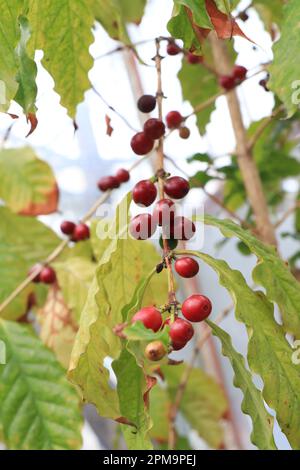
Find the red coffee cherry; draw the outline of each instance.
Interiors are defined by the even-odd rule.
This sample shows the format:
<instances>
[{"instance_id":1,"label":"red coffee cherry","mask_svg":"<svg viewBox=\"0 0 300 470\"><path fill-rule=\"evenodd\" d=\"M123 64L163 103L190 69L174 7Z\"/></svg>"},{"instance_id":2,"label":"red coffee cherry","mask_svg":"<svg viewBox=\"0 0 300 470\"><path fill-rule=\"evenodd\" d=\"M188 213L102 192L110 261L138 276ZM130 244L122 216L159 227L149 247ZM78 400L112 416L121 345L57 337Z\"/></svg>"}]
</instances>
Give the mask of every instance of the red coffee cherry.
<instances>
[{"instance_id":1,"label":"red coffee cherry","mask_svg":"<svg viewBox=\"0 0 300 470\"><path fill-rule=\"evenodd\" d=\"M199 266L197 262L193 259L189 257L183 257L181 258L176 260L175 265L175 269L178 274L182 277L187 278L191 278L195 276L199 271Z\"/></svg>"},{"instance_id":2,"label":"red coffee cherry","mask_svg":"<svg viewBox=\"0 0 300 470\"><path fill-rule=\"evenodd\" d=\"M140 97L137 103L137 106L140 111L144 113L149 113L153 111L155 109L156 105L156 97L152 95L144 95Z\"/></svg>"},{"instance_id":3,"label":"red coffee cherry","mask_svg":"<svg viewBox=\"0 0 300 470\"><path fill-rule=\"evenodd\" d=\"M28 274L29 275L33 274L37 269L42 267L42 265L41 264L37 264L33 266L32 266L29 271ZM33 283L37 283L41 282L40 277L40 273L35 276L35 277L32 281Z\"/></svg>"},{"instance_id":4,"label":"red coffee cherry","mask_svg":"<svg viewBox=\"0 0 300 470\"><path fill-rule=\"evenodd\" d=\"M144 125L144 132L149 138L154 140L159 139L165 134L165 125L161 120L154 118L150 118L152 119L147 120Z\"/></svg>"},{"instance_id":5,"label":"red coffee cherry","mask_svg":"<svg viewBox=\"0 0 300 470\"><path fill-rule=\"evenodd\" d=\"M72 239L77 242L80 241L82 241L90 238L90 231L89 227L85 224L83 223L81 223L77 225L74 230Z\"/></svg>"},{"instance_id":6,"label":"red coffee cherry","mask_svg":"<svg viewBox=\"0 0 300 470\"><path fill-rule=\"evenodd\" d=\"M134 152L138 155L145 155L147 154L153 149L154 143L153 139L149 138L144 132L140 132L133 136L133 137L131 141L131 147Z\"/></svg>"},{"instance_id":7,"label":"red coffee cherry","mask_svg":"<svg viewBox=\"0 0 300 470\"><path fill-rule=\"evenodd\" d=\"M194 65L194 64L198 64L203 62L203 57L201 56L196 55L190 52L189 51L186 57L188 63Z\"/></svg>"},{"instance_id":8,"label":"red coffee cherry","mask_svg":"<svg viewBox=\"0 0 300 470\"><path fill-rule=\"evenodd\" d=\"M189 128L184 126L179 129L179 134L180 138L184 139L188 139L190 136L190 130Z\"/></svg>"},{"instance_id":9,"label":"red coffee cherry","mask_svg":"<svg viewBox=\"0 0 300 470\"><path fill-rule=\"evenodd\" d=\"M137 321L141 321L144 325L146 328L151 329L155 332L159 330L161 328L162 324L162 318L161 314L159 310L153 306L148 306L150 307L145 307L140 310L134 315L132 319L132 323L136 323Z\"/></svg>"},{"instance_id":10,"label":"red coffee cherry","mask_svg":"<svg viewBox=\"0 0 300 470\"><path fill-rule=\"evenodd\" d=\"M210 300L204 295L197 294L191 296L186 299L182 305L182 313L186 319L192 322L198 322L202 321L207 318L210 314L212 310L212 305Z\"/></svg>"},{"instance_id":11,"label":"red coffee cherry","mask_svg":"<svg viewBox=\"0 0 300 470\"><path fill-rule=\"evenodd\" d=\"M157 361L161 360L167 353L167 351L165 347L161 341L153 341L146 346L145 351L145 356L146 356L148 360L156 362Z\"/></svg>"},{"instance_id":12,"label":"red coffee cherry","mask_svg":"<svg viewBox=\"0 0 300 470\"><path fill-rule=\"evenodd\" d=\"M244 67L239 65L235 65L233 70L233 74L234 78L240 80L244 80L246 77L248 71L247 68Z\"/></svg>"},{"instance_id":13,"label":"red coffee cherry","mask_svg":"<svg viewBox=\"0 0 300 470\"><path fill-rule=\"evenodd\" d=\"M233 76L220 76L219 79L219 83L221 87L228 91L233 89L236 85L236 78Z\"/></svg>"},{"instance_id":14,"label":"red coffee cherry","mask_svg":"<svg viewBox=\"0 0 300 470\"><path fill-rule=\"evenodd\" d=\"M164 184L164 190L166 194L170 197L174 199L179 199L183 198L188 194L190 187L189 182L183 178L178 176L174 176L167 179Z\"/></svg>"},{"instance_id":15,"label":"red coffee cherry","mask_svg":"<svg viewBox=\"0 0 300 470\"><path fill-rule=\"evenodd\" d=\"M153 212L153 217L156 223L160 226L164 225L164 226L175 223L174 222L175 214L175 206L174 202L169 199L164 198L164 199L159 200L155 205Z\"/></svg>"},{"instance_id":16,"label":"red coffee cherry","mask_svg":"<svg viewBox=\"0 0 300 470\"><path fill-rule=\"evenodd\" d=\"M268 80L266 79L262 79L259 81L259 85L264 88L264 90L268 92L270 91L268 87Z\"/></svg>"},{"instance_id":17,"label":"red coffee cherry","mask_svg":"<svg viewBox=\"0 0 300 470\"><path fill-rule=\"evenodd\" d=\"M149 214L142 214L135 216L131 221L129 225L129 231L132 237L138 240L145 240L151 237L155 232L157 226L153 220L152 216Z\"/></svg>"},{"instance_id":18,"label":"red coffee cherry","mask_svg":"<svg viewBox=\"0 0 300 470\"><path fill-rule=\"evenodd\" d=\"M171 129L178 128L181 124L183 120L183 118L181 114L177 111L170 111L166 116L166 122L169 129Z\"/></svg>"},{"instance_id":19,"label":"red coffee cherry","mask_svg":"<svg viewBox=\"0 0 300 470\"><path fill-rule=\"evenodd\" d=\"M113 176L104 176L106 177L102 177L98 182L97 185L100 190L105 192L105 191L118 188L120 185L120 184L117 178Z\"/></svg>"},{"instance_id":20,"label":"red coffee cherry","mask_svg":"<svg viewBox=\"0 0 300 470\"><path fill-rule=\"evenodd\" d=\"M174 56L179 54L182 50L174 41L170 41L167 46L167 54L171 56Z\"/></svg>"},{"instance_id":21,"label":"red coffee cherry","mask_svg":"<svg viewBox=\"0 0 300 470\"><path fill-rule=\"evenodd\" d=\"M135 185L132 192L133 199L136 204L147 207L151 205L155 200L157 196L157 190L155 185L152 181L148 180L142 180Z\"/></svg>"},{"instance_id":22,"label":"red coffee cherry","mask_svg":"<svg viewBox=\"0 0 300 470\"><path fill-rule=\"evenodd\" d=\"M193 336L194 332L193 326L187 321L183 319L179 318L177 318L171 325L170 323L170 328L169 335L172 341L172 344L179 344L183 345L187 343Z\"/></svg>"},{"instance_id":23,"label":"red coffee cherry","mask_svg":"<svg viewBox=\"0 0 300 470\"><path fill-rule=\"evenodd\" d=\"M66 235L71 236L73 234L76 224L70 221L63 221L60 226L61 232Z\"/></svg>"},{"instance_id":24,"label":"red coffee cherry","mask_svg":"<svg viewBox=\"0 0 300 470\"><path fill-rule=\"evenodd\" d=\"M176 217L175 217L173 226L171 226L170 231L170 236L175 239L178 240L182 240L186 241L191 239L194 235L196 231L196 228L194 223L190 220L182 216L178 216Z\"/></svg>"},{"instance_id":25,"label":"red coffee cherry","mask_svg":"<svg viewBox=\"0 0 300 470\"><path fill-rule=\"evenodd\" d=\"M128 170L122 168L118 170L117 171L115 177L118 181L120 185L121 184L129 181L130 177L130 172L129 174Z\"/></svg>"},{"instance_id":26,"label":"red coffee cherry","mask_svg":"<svg viewBox=\"0 0 300 470\"><path fill-rule=\"evenodd\" d=\"M43 268L40 274L40 280L42 283L49 284L53 284L56 280L56 274L54 270L54 269L49 266L47 266Z\"/></svg>"}]
</instances>

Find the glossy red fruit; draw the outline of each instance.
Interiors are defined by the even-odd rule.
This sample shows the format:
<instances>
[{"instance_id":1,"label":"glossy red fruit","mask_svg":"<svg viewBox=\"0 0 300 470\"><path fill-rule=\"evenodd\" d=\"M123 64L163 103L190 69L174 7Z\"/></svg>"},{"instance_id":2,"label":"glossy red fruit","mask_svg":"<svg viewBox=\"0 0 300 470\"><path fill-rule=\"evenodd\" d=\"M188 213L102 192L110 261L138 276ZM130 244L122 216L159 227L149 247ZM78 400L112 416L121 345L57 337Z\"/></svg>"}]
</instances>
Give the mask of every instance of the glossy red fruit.
<instances>
[{"instance_id":1,"label":"glossy red fruit","mask_svg":"<svg viewBox=\"0 0 300 470\"><path fill-rule=\"evenodd\" d=\"M63 221L60 226L61 232L65 234L65 235L69 235L69 236L73 234L76 224L70 221Z\"/></svg>"},{"instance_id":2,"label":"glossy red fruit","mask_svg":"<svg viewBox=\"0 0 300 470\"><path fill-rule=\"evenodd\" d=\"M179 134L180 138L184 139L188 139L190 136L190 129L187 127L184 126L179 129Z\"/></svg>"},{"instance_id":3,"label":"glossy red fruit","mask_svg":"<svg viewBox=\"0 0 300 470\"><path fill-rule=\"evenodd\" d=\"M56 274L54 270L54 269L49 266L47 266L43 268L40 274L40 280L42 283L49 284L53 284L56 280Z\"/></svg>"},{"instance_id":4,"label":"glossy red fruit","mask_svg":"<svg viewBox=\"0 0 300 470\"><path fill-rule=\"evenodd\" d=\"M132 192L133 199L136 204L147 207L151 205L155 200L157 196L157 190L155 185L152 181L148 180L142 180L135 185Z\"/></svg>"},{"instance_id":5,"label":"glossy red fruit","mask_svg":"<svg viewBox=\"0 0 300 470\"><path fill-rule=\"evenodd\" d=\"M199 56L194 54L190 52L189 52L186 57L188 63L194 65L194 64L198 64L203 62L203 60L202 56Z\"/></svg>"},{"instance_id":6,"label":"glossy red fruit","mask_svg":"<svg viewBox=\"0 0 300 470\"><path fill-rule=\"evenodd\" d=\"M139 215L138 215L132 219L129 225L129 231L132 237L138 240L145 240L149 238L153 235L155 231L157 226L153 220L152 216L149 214L141 214Z\"/></svg>"},{"instance_id":7,"label":"glossy red fruit","mask_svg":"<svg viewBox=\"0 0 300 470\"><path fill-rule=\"evenodd\" d=\"M169 129L171 129L178 128L181 124L183 120L183 118L181 114L177 111L170 111L166 116L166 122Z\"/></svg>"},{"instance_id":8,"label":"glossy red fruit","mask_svg":"<svg viewBox=\"0 0 300 470\"><path fill-rule=\"evenodd\" d=\"M164 184L164 190L166 194L170 197L174 199L180 199L184 197L188 194L190 187L189 182L183 178L178 176L174 176L167 179Z\"/></svg>"},{"instance_id":9,"label":"glossy red fruit","mask_svg":"<svg viewBox=\"0 0 300 470\"><path fill-rule=\"evenodd\" d=\"M184 345L185 344L193 337L194 331L193 326L187 321L183 319L179 318L177 318L170 326L169 335L172 341L172 343L176 344L180 344Z\"/></svg>"},{"instance_id":10,"label":"glossy red fruit","mask_svg":"<svg viewBox=\"0 0 300 470\"><path fill-rule=\"evenodd\" d=\"M173 56L177 55L181 52L181 48L174 42L172 41L168 43L167 48L167 54L171 56Z\"/></svg>"},{"instance_id":11,"label":"glossy red fruit","mask_svg":"<svg viewBox=\"0 0 300 470\"><path fill-rule=\"evenodd\" d=\"M83 223L79 223L75 228L73 234L73 238L72 236L73 241L82 241L90 238L90 231L89 227L85 224Z\"/></svg>"},{"instance_id":12,"label":"glossy red fruit","mask_svg":"<svg viewBox=\"0 0 300 470\"><path fill-rule=\"evenodd\" d=\"M160 200L155 204L155 206L153 212L153 217L156 223L160 226L164 225L164 226L175 223L174 222L175 214L175 206L174 202L169 199L165 198Z\"/></svg>"},{"instance_id":13,"label":"glossy red fruit","mask_svg":"<svg viewBox=\"0 0 300 470\"><path fill-rule=\"evenodd\" d=\"M186 346L187 342L178 342L172 341L171 344L174 351L177 351L182 349Z\"/></svg>"},{"instance_id":14,"label":"glossy red fruit","mask_svg":"<svg viewBox=\"0 0 300 470\"><path fill-rule=\"evenodd\" d=\"M182 277L187 278L191 278L195 276L199 271L199 266L197 262L193 258L187 257L183 257L181 258L176 260L175 265L175 269L178 274Z\"/></svg>"},{"instance_id":15,"label":"glossy red fruit","mask_svg":"<svg viewBox=\"0 0 300 470\"><path fill-rule=\"evenodd\" d=\"M244 80L246 77L248 71L247 68L244 67L239 65L235 65L233 70L233 74L234 78L240 80Z\"/></svg>"},{"instance_id":16,"label":"glossy red fruit","mask_svg":"<svg viewBox=\"0 0 300 470\"><path fill-rule=\"evenodd\" d=\"M210 300L204 295L197 294L189 297L183 302L182 307L182 313L186 319L192 322L198 322L202 321L207 318L210 314L212 310L212 305Z\"/></svg>"},{"instance_id":17,"label":"glossy red fruit","mask_svg":"<svg viewBox=\"0 0 300 470\"><path fill-rule=\"evenodd\" d=\"M268 87L268 81L267 79L263 79L259 81L259 85L264 88L264 90L268 92L270 91Z\"/></svg>"},{"instance_id":18,"label":"glossy red fruit","mask_svg":"<svg viewBox=\"0 0 300 470\"><path fill-rule=\"evenodd\" d=\"M148 306L150 307L145 307L140 310L134 315L132 319L132 323L134 323L138 321L142 322L146 328L151 329L155 332L159 330L161 328L162 324L162 318L161 314L159 310L153 306Z\"/></svg>"},{"instance_id":19,"label":"glossy red fruit","mask_svg":"<svg viewBox=\"0 0 300 470\"><path fill-rule=\"evenodd\" d=\"M155 109L156 105L156 97L152 95L144 95L140 97L137 103L137 106L140 111L144 113L149 113L153 111Z\"/></svg>"},{"instance_id":20,"label":"glossy red fruit","mask_svg":"<svg viewBox=\"0 0 300 470\"><path fill-rule=\"evenodd\" d=\"M97 184L98 188L102 191L105 191L118 188L120 185L120 184L118 180L115 176L105 176L100 179Z\"/></svg>"},{"instance_id":21,"label":"glossy red fruit","mask_svg":"<svg viewBox=\"0 0 300 470\"><path fill-rule=\"evenodd\" d=\"M195 225L191 220L186 218L182 216L178 216L176 217L175 217L173 226L171 226L170 230L170 234L171 238L173 238L177 240L182 240L186 241L191 239L194 235L196 231L196 229Z\"/></svg>"},{"instance_id":22,"label":"glossy red fruit","mask_svg":"<svg viewBox=\"0 0 300 470\"><path fill-rule=\"evenodd\" d=\"M121 184L129 181L130 177L130 174L128 170L122 168L118 170L117 171L115 177L118 181L120 185Z\"/></svg>"},{"instance_id":23,"label":"glossy red fruit","mask_svg":"<svg viewBox=\"0 0 300 470\"><path fill-rule=\"evenodd\" d=\"M37 264L33 266L32 266L29 271L28 274L29 275L33 274L37 269L42 267L42 265L41 264ZM36 275L32 281L32 282L37 283L41 282L40 277L40 273Z\"/></svg>"},{"instance_id":24,"label":"glossy red fruit","mask_svg":"<svg viewBox=\"0 0 300 470\"><path fill-rule=\"evenodd\" d=\"M156 139L160 139L165 133L165 125L161 120L154 118L150 118L152 119L147 120L144 125L144 132L149 138L154 140Z\"/></svg>"},{"instance_id":25,"label":"glossy red fruit","mask_svg":"<svg viewBox=\"0 0 300 470\"><path fill-rule=\"evenodd\" d=\"M134 152L138 155L145 155L150 152L153 148L154 144L154 140L149 137L144 133L146 132L140 132L133 136L133 137L131 141L131 147Z\"/></svg>"},{"instance_id":26,"label":"glossy red fruit","mask_svg":"<svg viewBox=\"0 0 300 470\"><path fill-rule=\"evenodd\" d=\"M235 88L236 84L236 78L233 76L229 76L225 75L219 77L219 82L220 86L227 90L227 91L232 89Z\"/></svg>"}]
</instances>

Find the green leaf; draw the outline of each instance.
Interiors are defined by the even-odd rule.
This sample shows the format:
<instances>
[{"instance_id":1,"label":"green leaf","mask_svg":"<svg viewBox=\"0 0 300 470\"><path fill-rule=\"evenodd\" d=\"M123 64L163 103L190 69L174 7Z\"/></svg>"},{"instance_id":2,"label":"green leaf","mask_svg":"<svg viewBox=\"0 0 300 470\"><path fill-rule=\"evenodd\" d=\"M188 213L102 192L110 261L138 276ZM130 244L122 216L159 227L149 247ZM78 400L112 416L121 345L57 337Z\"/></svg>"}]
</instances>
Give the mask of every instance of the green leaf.
<instances>
[{"instance_id":1,"label":"green leaf","mask_svg":"<svg viewBox=\"0 0 300 470\"><path fill-rule=\"evenodd\" d=\"M240 272L231 269L225 261L214 259L208 255L191 251L187 253L199 257L212 267L219 275L221 284L228 290L236 306L236 317L247 326L249 338L248 362L252 372L259 374L264 382L262 394L268 406L276 411L276 417L281 428L294 448L299 448L300 436L300 411L299 407L300 393L300 376L296 366L292 362L293 350L286 339L284 329L274 320L274 307L261 291L253 292L248 286ZM258 437L255 433L253 438L256 442Z\"/></svg>"},{"instance_id":2,"label":"green leaf","mask_svg":"<svg viewBox=\"0 0 300 470\"><path fill-rule=\"evenodd\" d=\"M131 325L124 329L124 333L129 341L142 341L149 342L158 340L163 342L167 347L169 344L169 336L168 332L170 328L166 327L163 329L156 332L150 329L145 327L141 321L139 321Z\"/></svg>"},{"instance_id":3,"label":"green leaf","mask_svg":"<svg viewBox=\"0 0 300 470\"><path fill-rule=\"evenodd\" d=\"M300 46L300 6L298 0L290 0L283 8L284 19L282 20L281 35L279 41L275 43L273 48L274 56L274 60L269 69L271 76L268 87L277 94L286 107L289 118L297 111L299 103L299 84L300 69L295 57Z\"/></svg>"},{"instance_id":4,"label":"green leaf","mask_svg":"<svg viewBox=\"0 0 300 470\"><path fill-rule=\"evenodd\" d=\"M210 181L218 178L210 176L206 171L198 171L194 176L190 177L189 181L191 189L192 188L201 188L203 187Z\"/></svg>"},{"instance_id":5,"label":"green leaf","mask_svg":"<svg viewBox=\"0 0 300 470\"><path fill-rule=\"evenodd\" d=\"M187 159L187 162L190 163L196 161L202 162L206 163L211 164L213 163L213 159L207 154L195 153L197 154L195 154Z\"/></svg>"},{"instance_id":6,"label":"green leaf","mask_svg":"<svg viewBox=\"0 0 300 470\"><path fill-rule=\"evenodd\" d=\"M182 87L183 99L189 101L193 108L215 95L218 91L218 84L215 75L213 74L205 68L199 65L197 66L188 64L184 59L181 70L177 73ZM210 119L211 114L215 107L214 103L207 107L202 111L197 114L197 123L200 133L203 134Z\"/></svg>"},{"instance_id":7,"label":"green leaf","mask_svg":"<svg viewBox=\"0 0 300 470\"><path fill-rule=\"evenodd\" d=\"M91 87L88 77L88 73L94 63L88 49L94 40L92 32L94 17L89 4L83 0L72 1L66 0L44 0L40 2L29 0L28 18L32 28L32 48L44 50L43 65L53 77L55 84L55 89L61 97L61 104L66 107L71 118L75 118L77 105L83 101L85 92Z\"/></svg>"},{"instance_id":8,"label":"green leaf","mask_svg":"<svg viewBox=\"0 0 300 470\"><path fill-rule=\"evenodd\" d=\"M262 286L266 289L268 299L278 304L279 308L281 312L285 331L292 333L297 337L300 337L300 295L299 284L284 262L278 255L273 247L264 244L248 231L243 229L228 219L219 220L211 216L205 216L205 223L219 228L225 237L237 237L247 245L251 252L257 256L258 262L253 272L253 278L256 283Z\"/></svg>"},{"instance_id":9,"label":"green leaf","mask_svg":"<svg viewBox=\"0 0 300 470\"><path fill-rule=\"evenodd\" d=\"M256 9L265 25L268 31L271 31L274 24L280 25L283 17L283 4L282 0L272 0L272 3L268 0L253 0L251 5Z\"/></svg>"},{"instance_id":10,"label":"green leaf","mask_svg":"<svg viewBox=\"0 0 300 470\"><path fill-rule=\"evenodd\" d=\"M242 404L242 411L252 418L253 426L253 431L251 435L251 440L259 449L268 450L275 450L276 448L273 437L273 419L267 412L263 402L261 394L254 385L251 374L245 365L244 357L233 348L230 336L226 332L216 325L211 322L208 322L214 335L219 338L222 344L222 351L225 356L227 356L231 363L235 374L234 385L242 390L244 396Z\"/></svg>"},{"instance_id":11,"label":"green leaf","mask_svg":"<svg viewBox=\"0 0 300 470\"><path fill-rule=\"evenodd\" d=\"M113 363L113 368L117 378L117 390L120 402L120 408L122 415L126 417L130 424L128 425L122 425L122 429L128 448L132 450L143 450L152 449L153 447L149 439L149 431L151 427L151 422L147 408L146 402L146 398L149 387L142 369L137 366L135 358L124 348L119 359Z\"/></svg>"},{"instance_id":12,"label":"green leaf","mask_svg":"<svg viewBox=\"0 0 300 470\"><path fill-rule=\"evenodd\" d=\"M46 258L59 244L60 240L51 230L35 218L18 216L12 213L6 207L0 207L0 276L1 280L0 287L0 302L4 301L26 277L30 268L36 263ZM28 294L34 289L31 285L17 296L1 314L2 317L9 319L16 319L24 314L26 307Z\"/></svg>"},{"instance_id":13,"label":"green leaf","mask_svg":"<svg viewBox=\"0 0 300 470\"><path fill-rule=\"evenodd\" d=\"M147 1L148 0L118 0L120 5L121 11L125 21L131 23L139 24L142 18Z\"/></svg>"},{"instance_id":14,"label":"green leaf","mask_svg":"<svg viewBox=\"0 0 300 470\"><path fill-rule=\"evenodd\" d=\"M300 207L298 207L295 214L295 229L297 233L300 233ZM299 203L300 205L300 193L299 191L297 198L297 200Z\"/></svg>"},{"instance_id":15,"label":"green leaf","mask_svg":"<svg viewBox=\"0 0 300 470\"><path fill-rule=\"evenodd\" d=\"M178 4L174 6L172 18L169 21L167 27L169 32L173 38L182 39L185 49L192 49L201 50L201 45L196 37L190 21L188 17L187 13L184 7Z\"/></svg>"},{"instance_id":16,"label":"green leaf","mask_svg":"<svg viewBox=\"0 0 300 470\"><path fill-rule=\"evenodd\" d=\"M18 68L16 60L15 49L18 43L20 35L20 31L18 25L18 18L23 6L23 0L0 0L1 19L0 20L0 40L1 44L0 53L0 79L3 83L0 82L0 110L5 112L9 108L10 102L16 94L18 87L16 76Z\"/></svg>"},{"instance_id":17,"label":"green leaf","mask_svg":"<svg viewBox=\"0 0 300 470\"><path fill-rule=\"evenodd\" d=\"M223 431L219 421L227 410L228 404L222 389L210 376L200 369L193 368L189 377L179 409L192 428L196 430L201 438L203 438L211 447L218 448L222 442L223 438ZM182 364L175 366L163 366L162 371L167 383L167 390L172 404L173 403L177 392L180 381L186 369L187 365Z\"/></svg>"},{"instance_id":18,"label":"green leaf","mask_svg":"<svg viewBox=\"0 0 300 470\"><path fill-rule=\"evenodd\" d=\"M64 370L57 362L52 352L47 349L36 336L31 328L17 323L0 320L0 339L6 344L7 361L6 365L0 365L0 399L1 403L0 418L3 428L4 441L9 449L36 450L80 449L82 443L81 438L82 420L77 393L65 378Z\"/></svg>"},{"instance_id":19,"label":"green leaf","mask_svg":"<svg viewBox=\"0 0 300 470\"><path fill-rule=\"evenodd\" d=\"M192 11L193 15L193 19L195 23L199 26L204 28L213 29L212 23L206 10L205 2L203 1L199 2L198 0L174 0L175 5L182 5L188 8Z\"/></svg>"},{"instance_id":20,"label":"green leaf","mask_svg":"<svg viewBox=\"0 0 300 470\"><path fill-rule=\"evenodd\" d=\"M232 12L233 8L234 10L238 4L239 4L240 0L215 0L215 2L219 10L223 12L228 14Z\"/></svg>"},{"instance_id":21,"label":"green leaf","mask_svg":"<svg viewBox=\"0 0 300 470\"><path fill-rule=\"evenodd\" d=\"M95 273L96 265L86 258L78 256L79 257L71 257L66 260L54 263L54 267L56 271L59 285L63 293L64 299L69 308L72 310L75 320L80 321L80 316L86 301L89 289Z\"/></svg>"},{"instance_id":22,"label":"green leaf","mask_svg":"<svg viewBox=\"0 0 300 470\"><path fill-rule=\"evenodd\" d=\"M20 15L19 20L21 35L19 43L16 49L16 55L18 67L18 72L16 76L16 79L19 85L18 91L15 97L15 101L23 108L24 112L27 116L31 113L35 114L36 110L35 104L37 95L37 87L36 83L37 71L37 67L33 59L28 56L27 51L27 43L29 40L31 33L28 20L26 17Z\"/></svg>"},{"instance_id":23,"label":"green leaf","mask_svg":"<svg viewBox=\"0 0 300 470\"><path fill-rule=\"evenodd\" d=\"M39 159L31 147L23 147L12 149L2 149L0 152L0 177L1 181L0 192L0 197L9 207L12 211L26 215L35 215L48 214L56 211L58 203L58 191L56 181L52 170L47 163Z\"/></svg>"}]
</instances>

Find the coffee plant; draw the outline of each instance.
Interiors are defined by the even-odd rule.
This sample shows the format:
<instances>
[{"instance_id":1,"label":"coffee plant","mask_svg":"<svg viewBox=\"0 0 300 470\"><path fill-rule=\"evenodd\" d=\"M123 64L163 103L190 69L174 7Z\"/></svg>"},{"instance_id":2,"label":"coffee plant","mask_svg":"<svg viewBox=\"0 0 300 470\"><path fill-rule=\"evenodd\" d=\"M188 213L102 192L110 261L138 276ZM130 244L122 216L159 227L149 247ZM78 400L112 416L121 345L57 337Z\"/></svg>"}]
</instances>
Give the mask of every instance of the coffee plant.
<instances>
[{"instance_id":1,"label":"coffee plant","mask_svg":"<svg viewBox=\"0 0 300 470\"><path fill-rule=\"evenodd\" d=\"M274 418L293 449L300 449L300 367L293 358L295 340L300 340L299 249L284 260L281 253L286 240L300 241L299 159L297 153L300 120L298 106L300 67L297 57L300 46L300 5L298 0L254 0L240 4L239 0L174 0L173 11L167 25L168 34L147 40L154 50L146 65L140 56L138 43L133 43L128 32L128 23L141 23L147 0L0 0L0 78L6 99L1 99L1 112L28 123L28 137L38 125L36 51L43 51L42 65L53 78L55 90L77 130L76 111L87 90L94 88L88 76L95 60L89 52L96 22L117 44L109 53L113 57L126 52L142 67L150 66L157 72L152 94L141 95L134 106L145 118L139 130L127 132L132 151L132 168L120 168L114 175L99 174L99 198L81 220L63 220L59 235L38 218L57 212L59 207L59 190L52 168L29 147L11 149L8 130L0 152L0 364L0 437L7 449L81 449L82 443L83 410L86 403L94 404L100 417L114 421L116 436L128 449L190 449L192 445L179 423L182 419L211 449L231 448L227 435L234 434L234 418L224 385L196 365L203 345L214 336L233 369L234 385L243 393L242 412L252 419L251 441L258 449L275 450ZM171 134L184 141L190 137L190 119L196 118L199 133L204 136L218 97L226 99L236 143L226 165L220 166L214 155L198 153L187 159L198 172L186 172L165 153L164 144ZM220 232L223 245L231 238L237 239L236 249L246 256L252 254L257 260L250 283L226 261L189 245L203 224ZM245 29L250 15L258 14L273 43L274 60L251 71L236 62L233 37L237 36L257 47L255 30ZM238 92L243 84L257 76L257 89L275 96L272 114L245 127ZM164 80L164 69L176 57L182 60L178 75L183 97L194 110L187 116L179 108L165 113L168 85ZM220 277L214 292L226 288L234 303L220 312L194 281L204 262ZM227 218L209 215L188 217L177 210L192 189L196 208L198 194L203 191ZM247 358L238 352L221 323L229 313L245 326L248 336ZM118 203L113 219L97 219L95 211L127 182L132 190ZM133 171L150 157L155 162L153 171L137 182ZM293 203L284 215L280 208L287 199L285 179L294 180ZM294 222L291 232L280 234L279 228L289 216ZM222 196L210 193L210 181L222 182ZM118 110L111 107L106 132L119 132L109 124ZM183 362L181 352L187 345L192 356ZM19 115L11 114L11 101L19 105ZM131 208L144 208L133 217Z\"/></svg>"}]
</instances>

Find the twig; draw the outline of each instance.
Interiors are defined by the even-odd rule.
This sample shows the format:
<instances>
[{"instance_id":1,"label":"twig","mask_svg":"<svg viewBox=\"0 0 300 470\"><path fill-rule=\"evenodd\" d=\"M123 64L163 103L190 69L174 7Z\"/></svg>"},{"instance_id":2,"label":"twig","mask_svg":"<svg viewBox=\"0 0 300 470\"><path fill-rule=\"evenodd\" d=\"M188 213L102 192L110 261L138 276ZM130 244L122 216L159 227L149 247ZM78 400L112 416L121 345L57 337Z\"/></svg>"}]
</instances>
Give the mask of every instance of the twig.
<instances>
[{"instance_id":1,"label":"twig","mask_svg":"<svg viewBox=\"0 0 300 470\"><path fill-rule=\"evenodd\" d=\"M129 128L135 132L135 133L138 132L123 115L107 102L105 99L96 88L92 85L92 89L94 92L108 108L120 118L127 126Z\"/></svg>"},{"instance_id":2,"label":"twig","mask_svg":"<svg viewBox=\"0 0 300 470\"><path fill-rule=\"evenodd\" d=\"M297 201L294 206L293 206L286 211L283 215L274 225L274 227L275 229L282 225L285 221L285 220L289 218L289 216L295 212L296 210L300 208L300 201Z\"/></svg>"},{"instance_id":3,"label":"twig","mask_svg":"<svg viewBox=\"0 0 300 470\"><path fill-rule=\"evenodd\" d=\"M262 121L260 126L259 126L254 134L250 140L249 139L248 147L250 151L253 149L256 143L259 139L265 130L274 119L276 117L284 110L284 106L281 105L275 110L273 112L270 116L267 117Z\"/></svg>"},{"instance_id":4,"label":"twig","mask_svg":"<svg viewBox=\"0 0 300 470\"><path fill-rule=\"evenodd\" d=\"M174 400L170 410L169 417L169 428L168 449L174 449L176 442L176 434L175 423L176 419L188 382L198 356L203 346L208 339L212 334L209 328L204 335L200 338L195 347L193 351L191 359L189 363L185 369L180 380ZM233 305L231 305L224 309L221 313L216 319L214 324L220 324L227 315L232 311Z\"/></svg>"}]
</instances>

